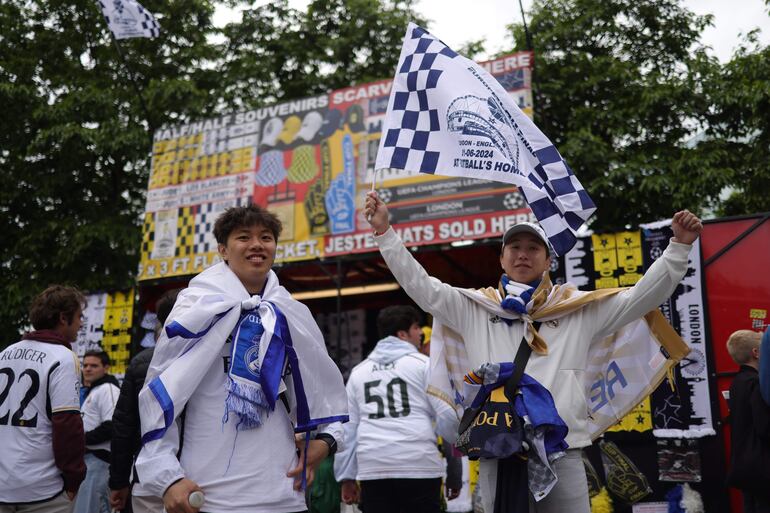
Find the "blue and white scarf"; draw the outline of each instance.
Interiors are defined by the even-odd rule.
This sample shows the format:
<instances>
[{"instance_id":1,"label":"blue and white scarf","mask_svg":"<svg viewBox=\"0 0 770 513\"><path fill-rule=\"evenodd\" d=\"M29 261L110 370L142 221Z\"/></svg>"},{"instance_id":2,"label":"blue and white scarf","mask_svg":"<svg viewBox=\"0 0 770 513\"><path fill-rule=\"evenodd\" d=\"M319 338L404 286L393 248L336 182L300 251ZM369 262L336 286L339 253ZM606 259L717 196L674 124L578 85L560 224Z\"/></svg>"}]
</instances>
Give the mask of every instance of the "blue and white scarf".
<instances>
[{"instance_id":1,"label":"blue and white scarf","mask_svg":"<svg viewBox=\"0 0 770 513\"><path fill-rule=\"evenodd\" d=\"M276 401L280 393L287 388L282 380L283 372L287 365L287 347L292 348L291 334L281 328L286 324L285 316L269 301L262 301L252 308L242 304L242 313L230 336L231 344L230 361L228 369L227 388L228 393L225 405L224 423L228 421L230 413L236 413L240 418L238 428L250 429L262 425L262 416L274 410Z\"/></svg>"},{"instance_id":2,"label":"blue and white scarf","mask_svg":"<svg viewBox=\"0 0 770 513\"><path fill-rule=\"evenodd\" d=\"M568 432L568 427L557 412L551 393L536 380L528 374L524 373L520 379L514 405L516 413L523 418L527 418L534 428L543 430L545 436L544 440L547 453L561 452L567 449L565 439ZM513 362L485 363L478 368L465 375L463 386L464 397L463 406L467 407L478 408L488 399L493 390L503 387L513 373L515 366Z\"/></svg>"},{"instance_id":3,"label":"blue and white scarf","mask_svg":"<svg viewBox=\"0 0 770 513\"><path fill-rule=\"evenodd\" d=\"M347 398L341 374L327 353L322 334L306 306L292 299L290 295L279 283L275 273L270 272L262 295L250 296L240 281L224 262L204 271L192 280L189 287L180 293L156 348L139 401L143 444L161 438L194 392L200 380L219 357L228 338L232 339L231 363L229 368L223 422L227 422L230 413L238 414L238 429L256 428L262 424L263 416L274 410L280 391L286 390L296 415L295 432L307 432L323 424L348 420ZM291 379L284 382L282 378L287 367L291 372Z\"/></svg>"},{"instance_id":4,"label":"blue and white scarf","mask_svg":"<svg viewBox=\"0 0 770 513\"><path fill-rule=\"evenodd\" d=\"M521 314L525 314L531 311L532 307L532 296L542 280L539 279L528 285L513 281L505 274L503 274L500 283L501 295L503 299L500 305L503 309Z\"/></svg>"},{"instance_id":5,"label":"blue and white scarf","mask_svg":"<svg viewBox=\"0 0 770 513\"><path fill-rule=\"evenodd\" d=\"M513 405L516 414L522 419L523 431L527 457L528 485L535 500L539 501L546 497L558 480L552 463L563 456L568 446L565 440L568 431L568 427L558 413L550 392L531 376L523 373L519 382ZM514 362L484 363L478 368L466 374L464 380L464 407L478 408L487 400L495 402L509 402L503 391L505 384L512 375L515 367Z\"/></svg>"}]
</instances>

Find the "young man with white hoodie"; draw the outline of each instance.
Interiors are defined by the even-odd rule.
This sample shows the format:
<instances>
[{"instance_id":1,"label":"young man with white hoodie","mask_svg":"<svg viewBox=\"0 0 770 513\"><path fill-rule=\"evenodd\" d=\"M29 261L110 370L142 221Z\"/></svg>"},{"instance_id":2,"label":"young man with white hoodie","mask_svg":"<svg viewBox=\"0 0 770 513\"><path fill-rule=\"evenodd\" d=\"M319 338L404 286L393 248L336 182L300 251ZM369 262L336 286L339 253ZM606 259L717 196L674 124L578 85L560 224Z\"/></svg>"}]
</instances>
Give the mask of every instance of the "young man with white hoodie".
<instances>
[{"instance_id":1,"label":"young man with white hoodie","mask_svg":"<svg viewBox=\"0 0 770 513\"><path fill-rule=\"evenodd\" d=\"M441 434L455 435L451 430L456 422L456 411L447 403L427 393L429 358L418 351L422 334L419 311L410 306L393 306L382 309L377 320L379 333L382 338L367 358L353 369L346 385L350 420L345 426L344 450L335 457L335 478L342 483L342 500L347 503L358 502L359 492L356 480L361 482L360 499L366 513L405 513L409 512L436 513L440 511L441 479L444 475L444 464L437 446L436 430Z\"/></svg>"},{"instance_id":2,"label":"young man with white hoodie","mask_svg":"<svg viewBox=\"0 0 770 513\"><path fill-rule=\"evenodd\" d=\"M686 272L689 251L702 230L700 219L686 210L678 212L672 218L673 237L663 254L633 287L615 290L610 294L585 294L589 301L574 300L558 314L554 314L536 330L532 324L532 316L548 306L553 313L560 308L557 291L565 289L551 285L548 275L551 261L548 239L540 226L530 223L521 223L510 228L503 236L499 265L504 272L499 291L493 289L488 292L497 297L499 314L493 314L467 290L453 287L430 276L411 255L390 225L387 207L375 192L368 192L364 212L375 232L374 238L386 263L396 279L419 307L433 315L435 320L463 337L470 371L486 363L512 362L523 337L533 349L524 371L545 387L552 395L559 414L568 427L566 455L552 463L558 480L548 495L536 502L530 497L530 510L539 513L590 513L590 506L581 449L591 444L588 415L589 409L582 382L588 365L588 349L594 341L603 339L654 310L671 294ZM479 479L485 511L493 512L497 488L497 460L480 460ZM567 284L571 288L568 292L579 298L581 294L573 285Z\"/></svg>"}]
</instances>

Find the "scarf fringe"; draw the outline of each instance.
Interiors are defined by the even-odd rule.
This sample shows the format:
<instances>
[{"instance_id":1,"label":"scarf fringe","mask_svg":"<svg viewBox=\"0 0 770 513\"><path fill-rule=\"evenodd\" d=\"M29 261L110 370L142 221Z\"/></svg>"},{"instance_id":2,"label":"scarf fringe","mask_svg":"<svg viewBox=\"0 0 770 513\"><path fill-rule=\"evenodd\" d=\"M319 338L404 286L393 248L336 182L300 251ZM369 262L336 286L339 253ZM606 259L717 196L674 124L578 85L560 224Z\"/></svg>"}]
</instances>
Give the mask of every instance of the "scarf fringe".
<instances>
[{"instance_id":1,"label":"scarf fringe","mask_svg":"<svg viewBox=\"0 0 770 513\"><path fill-rule=\"evenodd\" d=\"M228 394L225 403L225 413L223 419L223 424L227 422L231 412L238 414L240 418L236 429L250 429L258 427L262 425L262 415L269 416L270 408L263 390L259 387L244 383L239 383L228 376L227 388Z\"/></svg>"}]
</instances>

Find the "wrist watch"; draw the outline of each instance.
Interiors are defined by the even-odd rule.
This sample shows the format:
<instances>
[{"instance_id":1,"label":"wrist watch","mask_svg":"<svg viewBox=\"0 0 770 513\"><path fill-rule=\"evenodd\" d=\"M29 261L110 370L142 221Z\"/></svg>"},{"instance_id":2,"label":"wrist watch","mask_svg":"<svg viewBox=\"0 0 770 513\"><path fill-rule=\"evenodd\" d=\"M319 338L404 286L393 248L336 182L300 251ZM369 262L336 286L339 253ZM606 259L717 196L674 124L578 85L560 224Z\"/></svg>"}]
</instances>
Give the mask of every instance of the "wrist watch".
<instances>
[{"instance_id":1,"label":"wrist watch","mask_svg":"<svg viewBox=\"0 0 770 513\"><path fill-rule=\"evenodd\" d=\"M335 438L331 435L327 433L319 433L315 435L314 439L324 441L329 447L329 457L335 454L337 450L337 442Z\"/></svg>"}]
</instances>

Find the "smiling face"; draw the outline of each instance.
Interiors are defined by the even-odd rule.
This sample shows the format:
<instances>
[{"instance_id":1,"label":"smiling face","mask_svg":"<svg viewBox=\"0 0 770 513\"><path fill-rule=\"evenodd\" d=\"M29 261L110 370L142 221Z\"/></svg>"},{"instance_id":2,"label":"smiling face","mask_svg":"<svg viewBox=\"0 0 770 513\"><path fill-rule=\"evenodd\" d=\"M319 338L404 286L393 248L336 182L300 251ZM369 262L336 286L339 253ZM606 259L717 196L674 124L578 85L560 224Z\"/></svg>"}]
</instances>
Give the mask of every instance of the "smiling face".
<instances>
[{"instance_id":1,"label":"smiling face","mask_svg":"<svg viewBox=\"0 0 770 513\"><path fill-rule=\"evenodd\" d=\"M504 247L500 259L501 266L510 279L520 283L528 284L542 277L543 273L550 268L551 261L550 254L540 238L528 232L522 232L514 235Z\"/></svg>"},{"instance_id":2,"label":"smiling face","mask_svg":"<svg viewBox=\"0 0 770 513\"><path fill-rule=\"evenodd\" d=\"M240 280L250 294L257 294L261 292L268 274L273 264L276 251L277 241L272 231L262 225L254 225L249 227L245 226L234 229L227 238L226 244L219 244L218 249L221 257Z\"/></svg>"}]
</instances>

